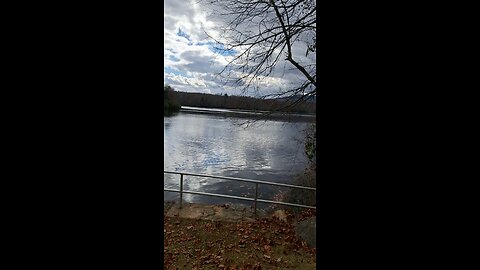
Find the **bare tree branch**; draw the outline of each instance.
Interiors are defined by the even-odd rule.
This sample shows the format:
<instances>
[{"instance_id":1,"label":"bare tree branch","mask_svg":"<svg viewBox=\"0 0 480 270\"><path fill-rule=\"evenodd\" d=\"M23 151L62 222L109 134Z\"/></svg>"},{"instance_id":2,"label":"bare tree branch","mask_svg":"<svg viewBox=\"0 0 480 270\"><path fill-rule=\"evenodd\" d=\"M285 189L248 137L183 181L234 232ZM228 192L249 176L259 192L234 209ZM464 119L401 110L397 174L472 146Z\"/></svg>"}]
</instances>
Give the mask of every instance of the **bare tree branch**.
<instances>
[{"instance_id":1,"label":"bare tree branch","mask_svg":"<svg viewBox=\"0 0 480 270\"><path fill-rule=\"evenodd\" d=\"M224 54L231 56L227 64L217 75L224 79L226 84L232 84L246 92L252 89L258 89L260 82L268 78L282 79L281 75L275 72L279 65L284 60L291 64L299 73L298 78L304 78L299 81L297 86L282 85L283 89L279 89L277 94L266 93L263 97L293 97L298 96L295 101L285 106L293 106L315 96L317 87L316 74L316 64L306 60L308 56L313 57L316 50L316 2L311 0L203 0L205 4L211 5L220 19L226 22L220 29L220 36L214 37L207 33L205 34L217 44L216 49ZM303 55L298 53L299 48L305 48ZM284 59L280 57L286 55Z\"/></svg>"}]
</instances>

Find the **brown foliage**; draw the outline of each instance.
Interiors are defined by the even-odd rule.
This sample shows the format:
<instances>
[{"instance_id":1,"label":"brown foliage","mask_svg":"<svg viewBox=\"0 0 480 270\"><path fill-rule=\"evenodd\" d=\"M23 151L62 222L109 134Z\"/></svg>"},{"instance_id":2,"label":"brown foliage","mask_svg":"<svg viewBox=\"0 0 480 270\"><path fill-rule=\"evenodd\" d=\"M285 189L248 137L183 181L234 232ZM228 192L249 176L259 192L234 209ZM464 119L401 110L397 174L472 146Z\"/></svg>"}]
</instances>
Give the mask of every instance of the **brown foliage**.
<instances>
[{"instance_id":1,"label":"brown foliage","mask_svg":"<svg viewBox=\"0 0 480 270\"><path fill-rule=\"evenodd\" d=\"M275 269L279 267L295 269L300 265L309 269L316 262L315 249L310 248L296 236L294 227L291 221L293 217L289 214L289 222L284 222L274 217L270 218L258 219L254 222L238 222L240 223L170 218L164 218L164 269ZM313 214L309 211L305 216Z\"/></svg>"}]
</instances>

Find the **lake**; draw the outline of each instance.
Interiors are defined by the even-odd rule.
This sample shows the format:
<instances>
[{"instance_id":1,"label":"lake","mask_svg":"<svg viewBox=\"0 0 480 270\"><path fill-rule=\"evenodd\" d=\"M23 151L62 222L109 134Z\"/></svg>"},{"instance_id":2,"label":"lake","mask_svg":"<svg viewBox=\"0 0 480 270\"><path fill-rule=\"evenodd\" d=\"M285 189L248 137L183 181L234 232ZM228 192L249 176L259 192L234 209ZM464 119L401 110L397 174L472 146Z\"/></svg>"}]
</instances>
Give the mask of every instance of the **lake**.
<instances>
[{"instance_id":1,"label":"lake","mask_svg":"<svg viewBox=\"0 0 480 270\"><path fill-rule=\"evenodd\" d=\"M164 117L164 170L186 172L253 179L281 183L292 183L293 177L297 174L302 173L308 162L304 149L305 130L310 126L310 122L290 122L283 120L264 120L256 122L245 127L244 122L255 119L243 116L239 117L221 114L225 110L217 110L197 108L189 109L169 117ZM184 176L184 189L189 190L240 196L254 196L254 184L225 180L188 176ZM249 202L189 194L184 194L183 199L188 202L216 204L222 204L228 202L252 204ZM164 174L164 188L179 189L179 175ZM259 198L272 199L279 189L259 184ZM164 192L165 201L178 200L178 193Z\"/></svg>"}]
</instances>

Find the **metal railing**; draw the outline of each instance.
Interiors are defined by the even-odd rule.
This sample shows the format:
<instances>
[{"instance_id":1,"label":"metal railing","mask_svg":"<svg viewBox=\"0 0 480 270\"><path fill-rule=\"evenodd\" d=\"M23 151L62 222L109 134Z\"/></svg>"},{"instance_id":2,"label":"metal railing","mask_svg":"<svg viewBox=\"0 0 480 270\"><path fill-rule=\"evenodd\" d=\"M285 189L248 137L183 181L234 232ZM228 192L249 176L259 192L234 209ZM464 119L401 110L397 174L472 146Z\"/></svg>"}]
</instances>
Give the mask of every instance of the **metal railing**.
<instances>
[{"instance_id":1,"label":"metal railing","mask_svg":"<svg viewBox=\"0 0 480 270\"><path fill-rule=\"evenodd\" d=\"M254 212L256 215L257 209L257 202L276 204L297 207L316 209L316 207L312 206L276 201L258 199L258 190L259 184L284 187L295 188L299 189L310 190L316 192L316 188L292 185L279 183L275 183L264 181L249 179L232 177L218 176L211 175L190 173L186 172L182 172L164 171L164 174L173 174L180 175L180 190L165 188L164 187L164 191L172 192L176 192L180 193L180 208L182 208L183 195L184 193L191 194L209 196L243 200L250 201L254 201ZM186 190L183 189L184 176L190 176L210 178L229 180L246 182L255 184L255 197L253 198L211 193L202 192Z\"/></svg>"}]
</instances>

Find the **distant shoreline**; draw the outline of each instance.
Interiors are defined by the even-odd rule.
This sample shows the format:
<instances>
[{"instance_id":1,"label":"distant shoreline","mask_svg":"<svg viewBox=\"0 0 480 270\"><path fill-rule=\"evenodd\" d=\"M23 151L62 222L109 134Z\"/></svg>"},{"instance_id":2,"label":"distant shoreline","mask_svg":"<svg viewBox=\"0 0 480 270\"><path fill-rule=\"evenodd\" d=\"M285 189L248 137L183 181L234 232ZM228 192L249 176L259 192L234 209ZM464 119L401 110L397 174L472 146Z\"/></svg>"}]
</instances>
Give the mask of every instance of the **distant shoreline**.
<instances>
[{"instance_id":1,"label":"distant shoreline","mask_svg":"<svg viewBox=\"0 0 480 270\"><path fill-rule=\"evenodd\" d=\"M247 118L253 118L257 117L261 120L288 120L293 121L316 122L316 115L308 114L290 113L259 111L237 110L233 109L207 108L184 106L180 107L180 112L188 113L205 114L213 114L217 115L238 117Z\"/></svg>"}]
</instances>

